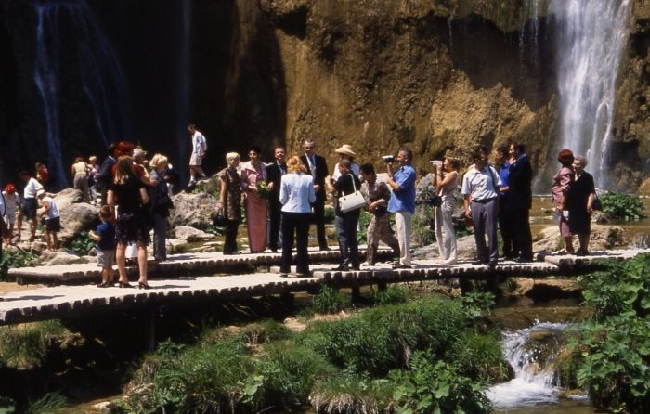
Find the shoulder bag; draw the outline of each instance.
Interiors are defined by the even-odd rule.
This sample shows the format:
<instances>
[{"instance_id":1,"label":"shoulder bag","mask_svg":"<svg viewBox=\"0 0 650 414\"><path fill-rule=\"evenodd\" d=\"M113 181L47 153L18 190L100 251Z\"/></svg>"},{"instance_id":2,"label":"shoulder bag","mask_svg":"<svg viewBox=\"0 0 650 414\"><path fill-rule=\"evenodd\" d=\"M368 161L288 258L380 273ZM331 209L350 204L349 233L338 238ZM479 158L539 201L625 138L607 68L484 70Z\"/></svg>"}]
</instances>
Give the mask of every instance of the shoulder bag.
<instances>
[{"instance_id":1,"label":"shoulder bag","mask_svg":"<svg viewBox=\"0 0 650 414\"><path fill-rule=\"evenodd\" d=\"M338 204L341 212L346 213L362 208L366 205L366 201L361 192L357 190L355 182L354 177L350 174L352 180L354 191L353 193L338 198Z\"/></svg>"},{"instance_id":2,"label":"shoulder bag","mask_svg":"<svg viewBox=\"0 0 650 414\"><path fill-rule=\"evenodd\" d=\"M594 211L602 211L603 207L602 202L599 198L595 191L593 194L591 205L591 209Z\"/></svg>"}]
</instances>

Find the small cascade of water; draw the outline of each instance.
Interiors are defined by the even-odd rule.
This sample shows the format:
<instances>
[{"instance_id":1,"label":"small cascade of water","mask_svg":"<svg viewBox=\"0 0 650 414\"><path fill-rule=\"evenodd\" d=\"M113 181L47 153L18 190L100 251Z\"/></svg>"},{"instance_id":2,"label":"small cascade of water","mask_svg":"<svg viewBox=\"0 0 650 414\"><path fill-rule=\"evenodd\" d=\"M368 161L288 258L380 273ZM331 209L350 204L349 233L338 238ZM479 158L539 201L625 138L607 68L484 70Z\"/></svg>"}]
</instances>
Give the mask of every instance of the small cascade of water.
<instances>
[{"instance_id":1,"label":"small cascade of water","mask_svg":"<svg viewBox=\"0 0 650 414\"><path fill-rule=\"evenodd\" d=\"M506 331L502 333L501 345L504 356L514 369L514 379L509 382L498 384L489 388L487 395L497 409L503 409L529 407L547 404L555 404L558 400L558 390L553 369L553 361L554 353L547 354L547 349L543 349L544 345L537 346L530 338L538 333L544 333L546 337L553 337L553 333L561 334L567 328L567 324L553 323L539 323L530 328L516 331Z\"/></svg>"},{"instance_id":2,"label":"small cascade of water","mask_svg":"<svg viewBox=\"0 0 650 414\"><path fill-rule=\"evenodd\" d=\"M175 134L177 145L177 155L188 154L191 152L190 143L187 132L187 125L192 121L189 114L190 98L190 66L191 18L191 0L183 0L181 5L182 11L180 15L182 29L177 61L178 72L176 108ZM174 159L177 170L181 174L182 178L181 182L185 182L185 169L177 169L186 160Z\"/></svg>"},{"instance_id":3,"label":"small cascade of water","mask_svg":"<svg viewBox=\"0 0 650 414\"><path fill-rule=\"evenodd\" d=\"M556 39L558 50L558 84L560 119L559 134L555 147L551 154L554 158L560 148L571 148L575 154L587 156L589 165L588 169L594 177L596 186L602 188L607 186L605 170L608 166L608 147L611 136L615 105L617 76L620 57L629 35L628 20L629 0L552 0L549 12L557 24Z\"/></svg>"},{"instance_id":4,"label":"small cascade of water","mask_svg":"<svg viewBox=\"0 0 650 414\"><path fill-rule=\"evenodd\" d=\"M66 85L61 85L63 60L76 56L81 76L81 88L92 106L98 133L107 148L111 140L122 138L126 125L125 114L130 112L126 105L125 93L126 85L120 63L84 1L62 1L41 2L33 5L37 17L34 80L36 86L43 100L48 154L47 165L52 173L57 187L67 186L68 166L63 164L65 159L61 156L60 93ZM63 50L67 51L64 59Z\"/></svg>"},{"instance_id":5,"label":"small cascade of water","mask_svg":"<svg viewBox=\"0 0 650 414\"><path fill-rule=\"evenodd\" d=\"M519 49L521 62L526 61L526 56L527 48L529 48L533 66L535 72L539 72L540 68L540 45L539 41L540 31L540 26L541 0L526 0L525 4L523 8L530 23L525 26L521 31L519 37Z\"/></svg>"}]
</instances>

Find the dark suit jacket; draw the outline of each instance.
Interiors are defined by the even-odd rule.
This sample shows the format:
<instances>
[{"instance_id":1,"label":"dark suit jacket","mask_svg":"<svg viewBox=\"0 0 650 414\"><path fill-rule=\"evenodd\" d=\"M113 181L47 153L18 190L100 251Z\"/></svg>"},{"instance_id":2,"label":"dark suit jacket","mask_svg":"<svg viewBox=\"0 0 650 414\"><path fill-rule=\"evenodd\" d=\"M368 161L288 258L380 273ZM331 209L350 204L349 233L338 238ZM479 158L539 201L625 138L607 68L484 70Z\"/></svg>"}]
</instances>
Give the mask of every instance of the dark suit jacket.
<instances>
[{"instance_id":1,"label":"dark suit jacket","mask_svg":"<svg viewBox=\"0 0 650 414\"><path fill-rule=\"evenodd\" d=\"M280 185L282 173L276 161L267 165L266 168L267 183L273 183L273 189L269 191L269 202L271 205L275 205L279 204L279 195ZM283 163L284 168L286 173L286 163Z\"/></svg>"},{"instance_id":2,"label":"dark suit jacket","mask_svg":"<svg viewBox=\"0 0 650 414\"><path fill-rule=\"evenodd\" d=\"M325 184L325 179L329 173L328 166L325 158L319 155L315 155L316 173L318 173L314 177L314 184L320 186L316 194L317 198L316 203L324 203L326 199ZM305 155L301 155L301 160L304 164L307 170L307 174L313 175L311 171Z\"/></svg>"},{"instance_id":3,"label":"dark suit jacket","mask_svg":"<svg viewBox=\"0 0 650 414\"><path fill-rule=\"evenodd\" d=\"M530 209L532 206L532 192L531 188L532 178L532 167L526 155L524 155L518 160L511 164L509 171L510 188L508 198L508 203L511 209Z\"/></svg>"}]
</instances>

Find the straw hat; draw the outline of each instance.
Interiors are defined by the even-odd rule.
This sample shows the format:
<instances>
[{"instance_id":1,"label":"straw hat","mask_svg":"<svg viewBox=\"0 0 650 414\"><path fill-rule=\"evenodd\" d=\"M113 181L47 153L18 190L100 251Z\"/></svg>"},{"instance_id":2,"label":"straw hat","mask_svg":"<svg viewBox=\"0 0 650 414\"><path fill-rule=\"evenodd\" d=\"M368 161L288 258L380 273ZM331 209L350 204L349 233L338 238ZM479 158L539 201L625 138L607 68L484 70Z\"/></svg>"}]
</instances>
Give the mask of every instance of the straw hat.
<instances>
[{"instance_id":1,"label":"straw hat","mask_svg":"<svg viewBox=\"0 0 650 414\"><path fill-rule=\"evenodd\" d=\"M335 149L335 152L341 154L347 155L351 157L355 157L356 155L351 146L347 144L344 144L341 148Z\"/></svg>"}]
</instances>

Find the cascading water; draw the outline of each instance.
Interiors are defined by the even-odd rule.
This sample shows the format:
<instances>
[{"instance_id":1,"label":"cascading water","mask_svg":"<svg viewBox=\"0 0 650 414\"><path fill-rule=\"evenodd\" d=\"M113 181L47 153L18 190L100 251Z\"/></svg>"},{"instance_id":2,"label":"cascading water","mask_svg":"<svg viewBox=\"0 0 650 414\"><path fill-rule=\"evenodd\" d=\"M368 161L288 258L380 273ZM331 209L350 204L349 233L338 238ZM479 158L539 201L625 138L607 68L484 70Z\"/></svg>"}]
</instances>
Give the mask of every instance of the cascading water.
<instances>
[{"instance_id":1,"label":"cascading water","mask_svg":"<svg viewBox=\"0 0 650 414\"><path fill-rule=\"evenodd\" d=\"M34 79L35 84L43 100L48 156L47 163L58 187L67 186L68 167L63 164L59 113L60 109L60 92L67 86L62 84L62 43L68 50L74 48L78 61L83 91L93 109L97 131L107 148L111 140L122 138L125 127L126 100L123 96L126 90L124 78L120 63L84 2L80 1L48 1L34 5L37 19ZM65 37L62 33L64 27L67 35L73 36ZM71 38L75 43L69 44Z\"/></svg>"},{"instance_id":2,"label":"cascading water","mask_svg":"<svg viewBox=\"0 0 650 414\"><path fill-rule=\"evenodd\" d=\"M552 158L560 148L569 148L577 155L583 155L588 158L589 170L594 177L596 186L605 188L607 177L605 173L608 163L608 147L612 132L616 93L616 84L619 61L628 36L628 18L629 0L553 0L549 9L549 13L555 21L557 29L556 33L558 70L558 85L560 118L559 133L555 148L551 153Z\"/></svg>"},{"instance_id":3,"label":"cascading water","mask_svg":"<svg viewBox=\"0 0 650 414\"><path fill-rule=\"evenodd\" d=\"M530 328L516 331L506 331L502 333L501 345L504 356L514 369L514 379L509 382L495 385L488 390L487 395L497 409L503 409L529 407L547 404L555 404L558 400L558 389L555 383L552 360L555 354L547 352L549 347L553 347L557 343L535 344L530 337L541 334L552 342L557 335L562 335L566 328L567 324L551 323L540 323Z\"/></svg>"}]
</instances>

